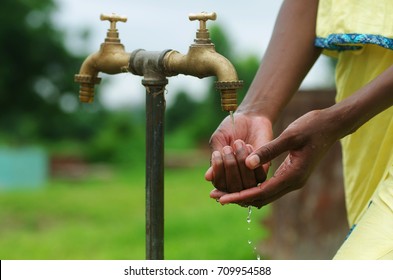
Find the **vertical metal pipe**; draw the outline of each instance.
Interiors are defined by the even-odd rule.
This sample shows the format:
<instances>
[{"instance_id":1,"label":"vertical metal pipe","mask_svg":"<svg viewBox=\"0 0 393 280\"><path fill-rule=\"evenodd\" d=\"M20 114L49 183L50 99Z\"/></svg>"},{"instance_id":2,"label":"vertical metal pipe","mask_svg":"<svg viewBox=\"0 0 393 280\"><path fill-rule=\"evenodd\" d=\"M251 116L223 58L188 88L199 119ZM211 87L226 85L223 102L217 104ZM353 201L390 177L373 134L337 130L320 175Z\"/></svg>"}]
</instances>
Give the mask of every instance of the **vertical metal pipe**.
<instances>
[{"instance_id":1,"label":"vertical metal pipe","mask_svg":"<svg viewBox=\"0 0 393 280\"><path fill-rule=\"evenodd\" d=\"M167 79L155 80L149 80L143 79L142 83L146 88L146 259L151 260L160 260L164 259L164 134L165 98L164 93Z\"/></svg>"}]
</instances>

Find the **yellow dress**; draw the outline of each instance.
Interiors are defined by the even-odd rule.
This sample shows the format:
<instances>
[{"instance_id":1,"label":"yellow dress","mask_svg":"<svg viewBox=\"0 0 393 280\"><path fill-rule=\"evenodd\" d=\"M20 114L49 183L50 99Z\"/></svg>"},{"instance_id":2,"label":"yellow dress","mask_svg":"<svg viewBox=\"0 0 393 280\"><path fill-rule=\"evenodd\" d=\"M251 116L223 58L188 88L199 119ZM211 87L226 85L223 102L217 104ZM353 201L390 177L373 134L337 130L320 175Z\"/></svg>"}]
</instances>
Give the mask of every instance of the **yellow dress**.
<instances>
[{"instance_id":1,"label":"yellow dress","mask_svg":"<svg viewBox=\"0 0 393 280\"><path fill-rule=\"evenodd\" d=\"M342 139L345 190L348 219L350 226L355 228L336 255L335 259L393 259L393 106L373 118L352 134ZM388 68L393 65L393 0L320 0L319 4L315 45L324 49L325 54L332 55L338 59L336 71L337 102L341 101L371 81Z\"/></svg>"}]
</instances>

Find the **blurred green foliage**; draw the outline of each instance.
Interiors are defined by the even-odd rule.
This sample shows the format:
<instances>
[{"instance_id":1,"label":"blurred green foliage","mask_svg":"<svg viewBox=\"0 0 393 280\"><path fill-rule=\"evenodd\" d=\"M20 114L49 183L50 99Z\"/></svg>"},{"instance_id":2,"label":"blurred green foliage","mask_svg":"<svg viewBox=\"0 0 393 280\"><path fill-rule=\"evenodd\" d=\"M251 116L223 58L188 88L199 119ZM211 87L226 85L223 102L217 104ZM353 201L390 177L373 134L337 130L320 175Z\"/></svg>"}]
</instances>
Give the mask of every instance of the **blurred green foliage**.
<instances>
[{"instance_id":1,"label":"blurred green foliage","mask_svg":"<svg viewBox=\"0 0 393 280\"><path fill-rule=\"evenodd\" d=\"M75 126L72 116L68 114L60 107L68 102L69 106L77 106L76 98L71 94L75 89L72 79L74 70L80 63L80 58L71 55L64 46L64 38L62 33L54 28L51 19L55 6L52 0L3 0L0 12L0 70L0 102L2 109L0 113L0 129L2 138L14 143L38 140L44 138L57 139L66 135L67 129Z\"/></svg>"},{"instance_id":2,"label":"blurred green foliage","mask_svg":"<svg viewBox=\"0 0 393 280\"><path fill-rule=\"evenodd\" d=\"M73 80L74 75L79 69L84 57L79 57L71 53L65 46L65 37L62 31L56 29L52 21L52 16L56 6L54 0L3 0L0 12L0 80L0 144L11 145L21 145L44 144L51 153L60 154L70 153L93 161L124 162L126 155L125 151L131 148L123 143L136 144L137 155L143 157L141 149L144 140L140 132L141 124L133 122L133 116L120 112L109 112L103 109L98 98L90 108L80 104L78 100L78 94L79 86ZM132 139L141 139L136 142Z\"/></svg>"},{"instance_id":3,"label":"blurred green foliage","mask_svg":"<svg viewBox=\"0 0 393 280\"><path fill-rule=\"evenodd\" d=\"M145 259L144 171L132 169L116 169L110 176L102 176L102 172L73 183L72 181L52 180L44 191L37 192L9 192L0 194L0 259L129 259ZM204 165L193 168L167 170L165 181L166 186L165 203L165 258L177 260L215 260L256 259L256 254L247 240L252 240L255 247L261 239L268 234L259 224L259 220L268 214L268 208L253 211L251 226L247 222L248 209L234 205L222 206L208 198L209 187L201 176L204 171Z\"/></svg>"},{"instance_id":4,"label":"blurred green foliage","mask_svg":"<svg viewBox=\"0 0 393 280\"><path fill-rule=\"evenodd\" d=\"M132 113L123 111L114 112L99 124L100 129L97 130L94 137L89 142L86 157L89 161L98 162L102 162L124 164L130 164L141 163L141 159L144 159L145 151L145 134L144 125L135 121Z\"/></svg>"}]
</instances>

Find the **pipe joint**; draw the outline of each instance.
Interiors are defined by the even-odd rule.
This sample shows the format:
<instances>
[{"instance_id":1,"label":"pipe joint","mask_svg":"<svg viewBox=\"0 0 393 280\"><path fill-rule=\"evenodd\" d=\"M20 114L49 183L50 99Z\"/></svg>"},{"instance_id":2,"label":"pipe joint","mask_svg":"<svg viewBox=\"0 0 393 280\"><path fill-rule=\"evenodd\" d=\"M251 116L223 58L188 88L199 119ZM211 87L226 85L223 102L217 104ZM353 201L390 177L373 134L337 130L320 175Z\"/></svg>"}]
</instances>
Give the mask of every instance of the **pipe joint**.
<instances>
[{"instance_id":1,"label":"pipe joint","mask_svg":"<svg viewBox=\"0 0 393 280\"><path fill-rule=\"evenodd\" d=\"M158 51L147 51L143 49L137 49L131 53L129 62L128 69L132 74L142 76L144 77L144 81L154 81L154 80L158 81L163 80L167 81L163 62L165 55L171 50L165 50L160 52Z\"/></svg>"}]
</instances>

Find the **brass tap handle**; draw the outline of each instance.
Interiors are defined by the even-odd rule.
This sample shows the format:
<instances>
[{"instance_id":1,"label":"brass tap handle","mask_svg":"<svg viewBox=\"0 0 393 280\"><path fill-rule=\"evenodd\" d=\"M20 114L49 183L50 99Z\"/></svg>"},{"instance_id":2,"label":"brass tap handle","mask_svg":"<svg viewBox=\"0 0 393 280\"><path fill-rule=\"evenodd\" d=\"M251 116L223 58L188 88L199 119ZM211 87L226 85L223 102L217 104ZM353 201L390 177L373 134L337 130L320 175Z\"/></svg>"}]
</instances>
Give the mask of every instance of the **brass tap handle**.
<instances>
[{"instance_id":1,"label":"brass tap handle","mask_svg":"<svg viewBox=\"0 0 393 280\"><path fill-rule=\"evenodd\" d=\"M123 22L127 22L127 17L118 15L113 13L111 14L101 14L100 17L101 21L105 21L106 20L110 21L110 29L112 30L116 30L116 23L119 21Z\"/></svg>"},{"instance_id":2,"label":"brass tap handle","mask_svg":"<svg viewBox=\"0 0 393 280\"><path fill-rule=\"evenodd\" d=\"M204 12L200 12L202 13L190 14L189 15L189 19L190 21L199 20L200 24L200 30L206 30L206 21L209 20L216 20L217 16L215 12L210 13Z\"/></svg>"}]
</instances>

